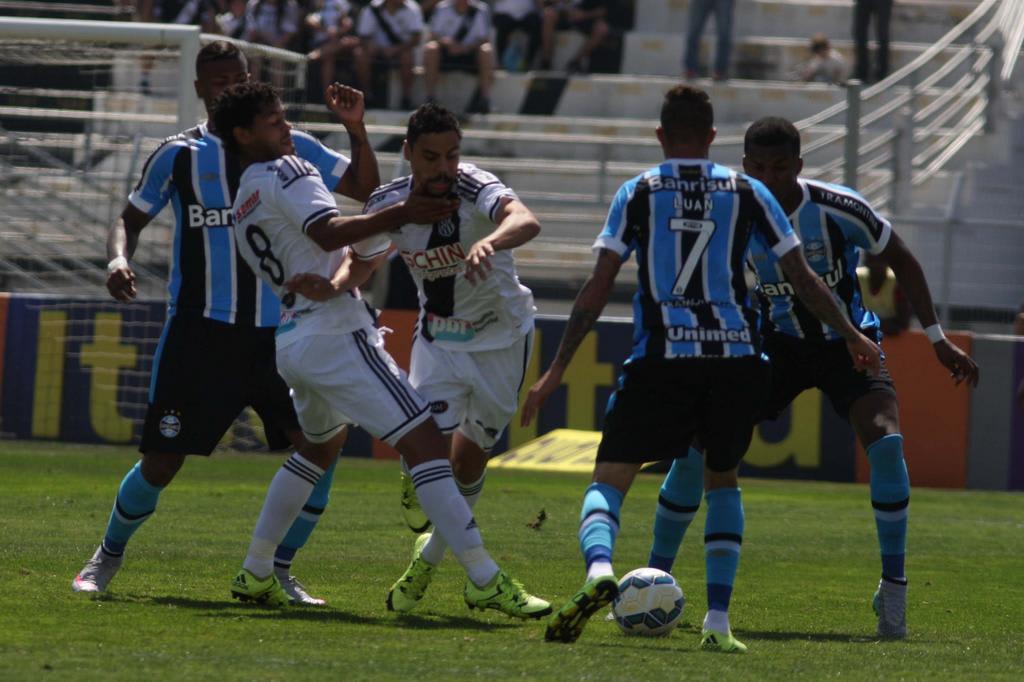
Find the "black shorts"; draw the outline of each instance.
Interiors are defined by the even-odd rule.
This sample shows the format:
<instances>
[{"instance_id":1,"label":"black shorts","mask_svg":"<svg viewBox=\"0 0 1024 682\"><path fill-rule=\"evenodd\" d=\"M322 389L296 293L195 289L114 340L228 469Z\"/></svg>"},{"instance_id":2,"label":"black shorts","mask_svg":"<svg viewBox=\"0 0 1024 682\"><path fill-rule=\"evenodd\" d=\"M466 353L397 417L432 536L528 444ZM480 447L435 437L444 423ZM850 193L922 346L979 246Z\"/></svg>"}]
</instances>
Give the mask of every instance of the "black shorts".
<instances>
[{"instance_id":1,"label":"black shorts","mask_svg":"<svg viewBox=\"0 0 1024 682\"><path fill-rule=\"evenodd\" d=\"M679 458L687 455L691 443L696 436L706 451L706 467L718 472L731 470L737 466L749 447L757 415L768 393L769 367L761 358L753 356L744 358L642 359L625 365L619 386L610 400L596 461L639 463Z\"/></svg>"},{"instance_id":2,"label":"black shorts","mask_svg":"<svg viewBox=\"0 0 1024 682\"><path fill-rule=\"evenodd\" d=\"M810 388L818 388L827 395L835 410L843 419L849 419L849 410L853 403L865 394L876 391L888 393L895 398L896 394L892 379L883 359L881 374L876 377L864 372L857 371L843 341L811 341L776 332L771 332L764 335L764 349L771 361L771 390L762 415L762 419L774 419L803 391ZM866 331L870 339L873 333Z\"/></svg>"},{"instance_id":3,"label":"black shorts","mask_svg":"<svg viewBox=\"0 0 1024 682\"><path fill-rule=\"evenodd\" d=\"M277 371L273 328L255 328L243 327L194 316L172 316L167 321L153 362L150 397L139 450L143 452L209 455L245 407L252 406L263 421L269 448L275 450L289 447L286 430L299 429L297 417L286 384Z\"/></svg>"},{"instance_id":4,"label":"black shorts","mask_svg":"<svg viewBox=\"0 0 1024 682\"><path fill-rule=\"evenodd\" d=\"M460 71L474 73L478 71L477 51L467 53L458 55L451 55L446 48L442 47L442 53L440 67L442 71Z\"/></svg>"}]
</instances>

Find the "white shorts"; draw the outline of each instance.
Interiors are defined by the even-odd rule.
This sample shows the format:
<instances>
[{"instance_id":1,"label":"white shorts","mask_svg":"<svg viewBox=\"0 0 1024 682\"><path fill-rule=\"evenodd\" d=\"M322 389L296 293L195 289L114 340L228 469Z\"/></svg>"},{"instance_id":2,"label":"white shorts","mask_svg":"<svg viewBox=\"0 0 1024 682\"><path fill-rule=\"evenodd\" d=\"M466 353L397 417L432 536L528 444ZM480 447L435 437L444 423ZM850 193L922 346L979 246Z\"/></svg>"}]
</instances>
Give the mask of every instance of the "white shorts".
<instances>
[{"instance_id":1,"label":"white shorts","mask_svg":"<svg viewBox=\"0 0 1024 682\"><path fill-rule=\"evenodd\" d=\"M367 327L338 335L312 335L295 341L277 351L278 371L290 388L299 423L307 440L313 443L324 443L335 435L347 424L358 424L375 437L393 446L407 433L430 417L427 403L410 384L408 378L385 350L382 337L375 328Z\"/></svg>"},{"instance_id":2,"label":"white shorts","mask_svg":"<svg viewBox=\"0 0 1024 682\"><path fill-rule=\"evenodd\" d=\"M450 434L457 429L487 452L494 445L518 409L519 396L532 350L534 334L532 330L505 349L478 351L456 351L442 348L420 337L415 338L411 355L410 382L430 404L430 410L443 433Z\"/></svg>"}]
</instances>

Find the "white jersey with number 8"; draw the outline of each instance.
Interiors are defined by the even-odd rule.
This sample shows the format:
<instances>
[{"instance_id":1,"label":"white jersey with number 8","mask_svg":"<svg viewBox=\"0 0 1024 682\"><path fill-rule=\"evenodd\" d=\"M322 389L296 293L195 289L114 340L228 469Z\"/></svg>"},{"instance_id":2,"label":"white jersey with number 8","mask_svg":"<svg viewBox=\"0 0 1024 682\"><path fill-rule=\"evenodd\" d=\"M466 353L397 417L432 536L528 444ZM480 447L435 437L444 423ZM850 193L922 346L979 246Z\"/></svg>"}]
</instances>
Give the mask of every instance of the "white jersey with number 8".
<instances>
[{"instance_id":1,"label":"white jersey with number 8","mask_svg":"<svg viewBox=\"0 0 1024 682\"><path fill-rule=\"evenodd\" d=\"M371 312L356 289L323 304L289 293L283 284L295 274L312 273L331 279L343 260L346 249L325 252L306 233L308 227L322 217L338 214L337 204L315 167L299 157L287 156L273 161L253 164L244 171L232 210L238 250L256 274L269 284L282 303L277 342L279 349L305 336L349 332L373 323ZM386 236L365 240L351 247L356 257L367 260L385 252L390 244Z\"/></svg>"}]
</instances>

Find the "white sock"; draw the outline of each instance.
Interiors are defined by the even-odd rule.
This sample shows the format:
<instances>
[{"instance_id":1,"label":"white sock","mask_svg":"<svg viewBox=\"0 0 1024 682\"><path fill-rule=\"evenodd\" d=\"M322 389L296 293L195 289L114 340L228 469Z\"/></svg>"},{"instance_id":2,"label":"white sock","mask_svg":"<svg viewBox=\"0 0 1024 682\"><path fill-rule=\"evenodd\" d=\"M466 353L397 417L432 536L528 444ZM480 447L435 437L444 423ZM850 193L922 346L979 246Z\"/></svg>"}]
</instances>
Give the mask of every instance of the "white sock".
<instances>
[{"instance_id":1,"label":"white sock","mask_svg":"<svg viewBox=\"0 0 1024 682\"><path fill-rule=\"evenodd\" d=\"M703 624L702 630L713 630L725 633L730 633L731 631L729 623L728 612L717 610L709 610L706 614Z\"/></svg>"},{"instance_id":2,"label":"white sock","mask_svg":"<svg viewBox=\"0 0 1024 682\"><path fill-rule=\"evenodd\" d=\"M438 565L443 558L448 546L439 533L433 533L430 539L423 549L422 554L423 558L433 565ZM486 476L486 472L477 480L468 484L463 484L456 479L456 485L471 511L480 497Z\"/></svg>"},{"instance_id":3,"label":"white sock","mask_svg":"<svg viewBox=\"0 0 1024 682\"><path fill-rule=\"evenodd\" d=\"M273 555L297 517L324 470L313 464L297 453L293 453L291 457L283 463L270 484L243 567L260 579L268 577L273 572Z\"/></svg>"},{"instance_id":4,"label":"white sock","mask_svg":"<svg viewBox=\"0 0 1024 682\"><path fill-rule=\"evenodd\" d=\"M611 575L614 575L612 564L607 561L593 561L588 568L586 579L588 582L593 579L599 577Z\"/></svg>"},{"instance_id":5,"label":"white sock","mask_svg":"<svg viewBox=\"0 0 1024 682\"><path fill-rule=\"evenodd\" d=\"M474 583L480 586L488 583L498 571L498 567L483 547L483 542L469 506L456 487L448 459L434 459L413 467L410 471L421 506L436 528L435 535L439 535L449 546Z\"/></svg>"}]
</instances>

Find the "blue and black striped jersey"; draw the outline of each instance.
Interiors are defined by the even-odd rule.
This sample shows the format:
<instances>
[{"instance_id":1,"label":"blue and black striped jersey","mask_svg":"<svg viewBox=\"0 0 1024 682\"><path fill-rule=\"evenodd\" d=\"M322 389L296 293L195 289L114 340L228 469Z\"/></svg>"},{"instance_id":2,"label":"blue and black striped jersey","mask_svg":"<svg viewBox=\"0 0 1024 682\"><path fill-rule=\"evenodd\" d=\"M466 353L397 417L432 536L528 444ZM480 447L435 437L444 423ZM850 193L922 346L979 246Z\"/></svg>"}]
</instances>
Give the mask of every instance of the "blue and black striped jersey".
<instances>
[{"instance_id":1,"label":"blue and black striped jersey","mask_svg":"<svg viewBox=\"0 0 1024 682\"><path fill-rule=\"evenodd\" d=\"M157 215L169 202L176 214L169 288L169 315L195 315L242 326L274 327L279 321L279 301L268 286L260 281L237 252L231 210L241 174L239 160L224 150L220 139L203 125L165 139L147 160L139 182L129 197L130 204L152 217ZM296 154L315 165L329 188L335 188L348 166L348 159L325 147L311 135L297 131L292 131Z\"/></svg>"},{"instance_id":2,"label":"blue and black striped jersey","mask_svg":"<svg viewBox=\"0 0 1024 682\"><path fill-rule=\"evenodd\" d=\"M874 211L864 198L849 188L813 180L799 179L804 196L801 205L789 216L793 226L801 240L807 262L834 294L839 305L854 325L863 329L879 327L878 317L863 306L856 272L861 248L876 255L885 249L892 232L890 223ZM837 341L841 336L816 318L796 296L792 286L766 250L756 245L752 252L752 259L766 303L766 329L801 338Z\"/></svg>"},{"instance_id":3,"label":"blue and black striped jersey","mask_svg":"<svg viewBox=\"0 0 1024 682\"><path fill-rule=\"evenodd\" d=\"M615 195L605 226L593 248L613 250L625 260L635 251L639 268L639 287L634 297L634 344L630 360L646 357L738 357L761 353L757 311L750 303L743 267L753 241L759 242L774 260L800 244L778 202L760 182L704 159L670 159L623 184Z\"/></svg>"}]
</instances>

